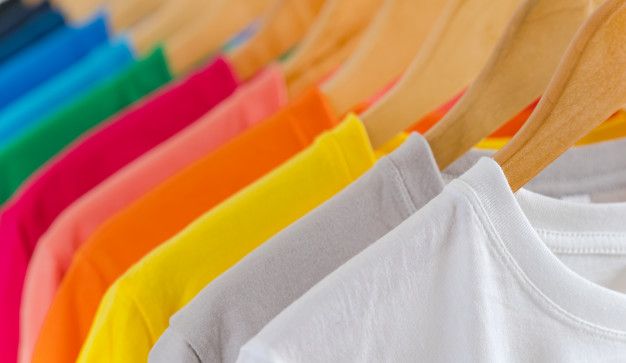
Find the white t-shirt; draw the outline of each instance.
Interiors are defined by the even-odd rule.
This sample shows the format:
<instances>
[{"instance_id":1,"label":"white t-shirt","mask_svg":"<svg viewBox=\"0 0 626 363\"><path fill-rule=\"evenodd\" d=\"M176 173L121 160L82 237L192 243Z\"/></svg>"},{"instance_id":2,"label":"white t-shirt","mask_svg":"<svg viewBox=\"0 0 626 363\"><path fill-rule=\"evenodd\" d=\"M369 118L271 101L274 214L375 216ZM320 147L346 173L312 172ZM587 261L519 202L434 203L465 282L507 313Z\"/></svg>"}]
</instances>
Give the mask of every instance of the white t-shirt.
<instances>
[{"instance_id":1,"label":"white t-shirt","mask_svg":"<svg viewBox=\"0 0 626 363\"><path fill-rule=\"evenodd\" d=\"M238 362L598 362L626 362L626 203L592 204L558 200L522 190L514 195L497 163L484 157L463 176L450 183L441 194L393 230L324 279L281 313L242 348Z\"/></svg>"}]
</instances>

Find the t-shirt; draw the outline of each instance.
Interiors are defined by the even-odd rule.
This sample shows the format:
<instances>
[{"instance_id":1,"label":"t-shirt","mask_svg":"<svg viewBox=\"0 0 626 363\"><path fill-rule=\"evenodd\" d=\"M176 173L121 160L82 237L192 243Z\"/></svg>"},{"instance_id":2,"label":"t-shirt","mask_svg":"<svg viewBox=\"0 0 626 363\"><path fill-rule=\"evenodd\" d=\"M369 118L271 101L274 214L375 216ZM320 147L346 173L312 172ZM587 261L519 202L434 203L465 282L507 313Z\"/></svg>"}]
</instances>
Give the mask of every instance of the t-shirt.
<instances>
[{"instance_id":1,"label":"t-shirt","mask_svg":"<svg viewBox=\"0 0 626 363\"><path fill-rule=\"evenodd\" d=\"M0 14L0 64L19 52L38 42L38 41L61 27L65 24L65 20L62 14L58 11L51 8L49 2L45 1L33 7L29 7L22 4L18 1L14 1L18 5L10 8Z\"/></svg>"},{"instance_id":2,"label":"t-shirt","mask_svg":"<svg viewBox=\"0 0 626 363\"><path fill-rule=\"evenodd\" d=\"M104 44L79 61L73 66L52 78L8 105L0 113L0 145L5 144L44 117L53 113L57 110L70 103L92 87L109 78L131 63L133 58L128 42L123 39L109 44Z\"/></svg>"},{"instance_id":3,"label":"t-shirt","mask_svg":"<svg viewBox=\"0 0 626 363\"><path fill-rule=\"evenodd\" d=\"M179 309L197 293L204 285L223 272L262 242L288 225L353 181L374 164L375 157L362 123L354 117L350 117L332 131L324 134L310 147L234 197L201 217L183 231L142 260L116 282L104 298L80 357L79 362L110 361L122 362L146 360L150 349L160 334L165 330L169 316ZM125 344L112 330L125 326L125 336L134 344ZM161 272L174 270L178 273L168 276ZM147 286L163 286L158 292ZM115 349L107 349L112 343Z\"/></svg>"},{"instance_id":4,"label":"t-shirt","mask_svg":"<svg viewBox=\"0 0 626 363\"><path fill-rule=\"evenodd\" d=\"M0 39L20 27L23 27L26 22L35 16L41 13L51 11L51 7L48 1L42 1L35 5L29 5L17 0L10 0L0 3Z\"/></svg>"},{"instance_id":5,"label":"t-shirt","mask_svg":"<svg viewBox=\"0 0 626 363\"><path fill-rule=\"evenodd\" d=\"M282 312L242 348L238 362L412 362L416 360L444 362L557 362L622 361L626 355L626 227L623 222L626 203L600 204L557 200L524 190L513 194L499 165L491 159L483 158L465 174L448 185L441 194L390 232L317 284L302 297ZM624 195L624 182L621 168L589 176L599 195L612 191ZM581 185L581 180L569 178L565 185ZM593 201L596 194L585 194Z\"/></svg>"},{"instance_id":6,"label":"t-shirt","mask_svg":"<svg viewBox=\"0 0 626 363\"><path fill-rule=\"evenodd\" d=\"M210 211L144 258L118 280L108 291L101 303L89 336L77 362L125 362L146 361L150 349L167 326L169 316L182 307L204 286L231 266L261 243L336 193L357 178L374 164L375 156L362 122L351 115L335 129L320 136L313 145L218 207ZM114 333L122 328L124 336Z\"/></svg>"},{"instance_id":7,"label":"t-shirt","mask_svg":"<svg viewBox=\"0 0 626 363\"><path fill-rule=\"evenodd\" d=\"M43 320L75 252L104 221L127 206L154 187L204 155L217 148L248 128L269 116L286 104L287 93L282 74L277 66L268 69L256 78L241 86L234 94L193 124L137 159L100 184L63 211L39 241L29 264L24 286L20 318L20 362L28 363Z\"/></svg>"},{"instance_id":8,"label":"t-shirt","mask_svg":"<svg viewBox=\"0 0 626 363\"><path fill-rule=\"evenodd\" d=\"M278 314L320 280L399 224L441 191L444 182L426 141L417 134L412 134L397 150L381 160L366 174L334 197L263 244L209 284L186 306L170 318L170 325L154 346L150 354L149 362L236 362L240 348ZM626 149L626 140L599 146L571 150L532 182L530 188L544 192L570 195L573 190L560 187L562 181L567 179L573 169L596 173L595 162L613 158ZM472 151L445 171L447 175L457 175L487 152ZM581 156L590 162L580 163Z\"/></svg>"},{"instance_id":9,"label":"t-shirt","mask_svg":"<svg viewBox=\"0 0 626 363\"><path fill-rule=\"evenodd\" d=\"M277 114L250 129L174 176L110 219L92 235L76 254L48 312L35 348L34 362L52 362L63 356L63 361L72 360L77 356L101 298L112 283L133 264L154 248L175 234L196 218L276 167L309 145L317 135L337 124L320 90L314 89Z\"/></svg>"},{"instance_id":10,"label":"t-shirt","mask_svg":"<svg viewBox=\"0 0 626 363\"><path fill-rule=\"evenodd\" d=\"M233 73L225 62L220 59L185 80L169 87L122 113L65 152L27 184L0 215L0 254L8 254L11 258L0 270L0 316L5 323L0 329L10 329L14 335L13 340L17 343L19 319L19 310L22 286L27 266L38 239L61 211L76 199L129 162L193 122L234 91L238 85ZM68 179L74 179L72 183L68 183Z\"/></svg>"},{"instance_id":11,"label":"t-shirt","mask_svg":"<svg viewBox=\"0 0 626 363\"><path fill-rule=\"evenodd\" d=\"M12 102L60 72L70 67L87 54L100 45L108 38L106 26L106 19L102 16L98 16L91 21L81 26L71 26L63 27L36 44L11 57L8 61L0 64L0 110Z\"/></svg>"},{"instance_id":12,"label":"t-shirt","mask_svg":"<svg viewBox=\"0 0 626 363\"><path fill-rule=\"evenodd\" d=\"M130 65L115 76L87 92L78 99L42 120L6 145L0 146L0 169L2 173L0 180L0 203L6 201L15 191L31 174L78 137L90 129L108 118L171 80L171 75L168 69L162 48L158 48L148 56Z\"/></svg>"}]
</instances>

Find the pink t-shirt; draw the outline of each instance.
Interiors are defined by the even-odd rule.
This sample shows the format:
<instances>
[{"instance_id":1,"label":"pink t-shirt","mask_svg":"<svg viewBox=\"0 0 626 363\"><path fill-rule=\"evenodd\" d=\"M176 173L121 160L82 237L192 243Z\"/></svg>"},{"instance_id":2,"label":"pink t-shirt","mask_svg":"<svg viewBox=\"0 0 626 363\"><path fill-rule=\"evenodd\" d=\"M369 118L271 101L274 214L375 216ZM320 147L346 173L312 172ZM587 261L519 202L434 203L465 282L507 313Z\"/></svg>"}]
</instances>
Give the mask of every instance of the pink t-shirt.
<instances>
[{"instance_id":1,"label":"pink t-shirt","mask_svg":"<svg viewBox=\"0 0 626 363\"><path fill-rule=\"evenodd\" d=\"M35 251L27 273L23 297L21 318L20 361L28 363L42 323L56 291L72 259L74 253L93 231L110 217L177 172L236 136L249 127L271 115L287 103L287 93L282 74L278 67L271 67L247 84L240 87L234 94L205 116L178 134L127 166L85 195L62 213L42 237Z\"/></svg>"},{"instance_id":2,"label":"pink t-shirt","mask_svg":"<svg viewBox=\"0 0 626 363\"><path fill-rule=\"evenodd\" d=\"M64 209L84 194L131 161L183 129L230 95L236 90L238 83L229 65L222 58L217 60L180 82L173 83L127 109L78 140L65 151L51 161L32 177L9 202L0 215L0 319L3 323L0 327L0 350L11 349L13 357L17 353L20 303L27 266L39 238Z\"/></svg>"}]
</instances>

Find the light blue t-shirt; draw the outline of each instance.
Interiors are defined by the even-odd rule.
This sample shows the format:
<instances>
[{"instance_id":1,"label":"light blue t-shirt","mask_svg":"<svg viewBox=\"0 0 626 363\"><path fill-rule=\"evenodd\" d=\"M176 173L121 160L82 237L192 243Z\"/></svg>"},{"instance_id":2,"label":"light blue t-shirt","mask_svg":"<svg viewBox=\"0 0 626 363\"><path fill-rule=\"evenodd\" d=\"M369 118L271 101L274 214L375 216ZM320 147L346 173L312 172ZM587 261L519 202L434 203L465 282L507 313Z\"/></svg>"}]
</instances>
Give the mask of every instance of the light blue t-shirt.
<instances>
[{"instance_id":1,"label":"light blue t-shirt","mask_svg":"<svg viewBox=\"0 0 626 363\"><path fill-rule=\"evenodd\" d=\"M65 26L16 54L0 66L0 110L13 101L72 65L103 43L108 39L107 22L105 15L100 15L87 23L78 27L72 26Z\"/></svg>"},{"instance_id":2,"label":"light blue t-shirt","mask_svg":"<svg viewBox=\"0 0 626 363\"><path fill-rule=\"evenodd\" d=\"M120 39L102 45L70 68L62 72L12 103L0 112L0 145L19 135L42 119L58 110L63 106L70 103L83 93L119 72L134 60L127 39Z\"/></svg>"}]
</instances>

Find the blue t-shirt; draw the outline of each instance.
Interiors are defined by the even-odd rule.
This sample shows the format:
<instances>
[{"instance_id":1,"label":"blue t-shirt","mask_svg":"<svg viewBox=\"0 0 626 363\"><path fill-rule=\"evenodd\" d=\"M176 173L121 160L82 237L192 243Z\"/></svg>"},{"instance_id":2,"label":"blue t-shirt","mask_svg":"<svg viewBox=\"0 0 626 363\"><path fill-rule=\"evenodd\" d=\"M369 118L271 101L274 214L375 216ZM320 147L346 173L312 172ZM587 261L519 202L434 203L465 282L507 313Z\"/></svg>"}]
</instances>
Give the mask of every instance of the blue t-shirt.
<instances>
[{"instance_id":1,"label":"blue t-shirt","mask_svg":"<svg viewBox=\"0 0 626 363\"><path fill-rule=\"evenodd\" d=\"M14 55L48 35L58 28L65 24L64 16L58 11L50 8L46 2L34 9L30 10L23 22L19 25L10 30L3 32L4 28L11 25L11 22L3 23L5 17L0 15L0 64L4 62Z\"/></svg>"},{"instance_id":2,"label":"blue t-shirt","mask_svg":"<svg viewBox=\"0 0 626 363\"><path fill-rule=\"evenodd\" d=\"M8 106L0 112L0 145L21 134L46 116L51 114L78 98L81 94L96 86L133 62L133 56L128 43L124 38L116 41L102 45L73 66L36 88Z\"/></svg>"},{"instance_id":3,"label":"blue t-shirt","mask_svg":"<svg viewBox=\"0 0 626 363\"><path fill-rule=\"evenodd\" d=\"M0 66L0 110L13 101L72 65L103 43L108 39L106 20L104 16L99 16L81 27L64 27L17 54Z\"/></svg>"}]
</instances>

